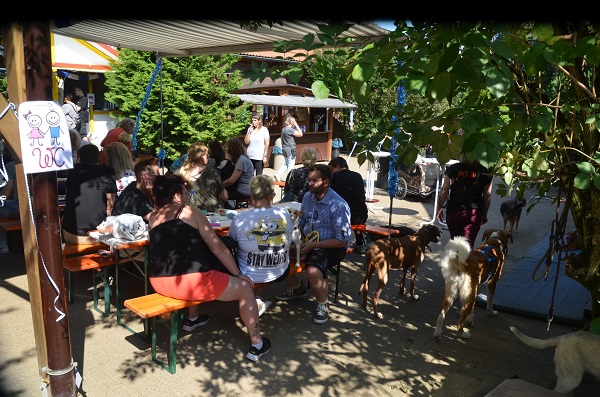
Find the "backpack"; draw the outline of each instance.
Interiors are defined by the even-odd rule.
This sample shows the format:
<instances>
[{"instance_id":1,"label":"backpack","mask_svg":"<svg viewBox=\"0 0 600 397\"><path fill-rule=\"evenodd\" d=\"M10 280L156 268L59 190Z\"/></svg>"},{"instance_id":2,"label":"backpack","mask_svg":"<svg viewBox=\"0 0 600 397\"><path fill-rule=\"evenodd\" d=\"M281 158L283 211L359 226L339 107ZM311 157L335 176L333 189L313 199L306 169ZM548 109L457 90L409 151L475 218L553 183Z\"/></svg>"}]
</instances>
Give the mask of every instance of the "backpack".
<instances>
[{"instance_id":1,"label":"backpack","mask_svg":"<svg viewBox=\"0 0 600 397\"><path fill-rule=\"evenodd\" d=\"M73 117L73 121L74 121L77 128L79 128L79 127L81 123L79 112L77 110L76 106L72 103L70 103L70 104L73 108L75 111L75 117Z\"/></svg>"}]
</instances>

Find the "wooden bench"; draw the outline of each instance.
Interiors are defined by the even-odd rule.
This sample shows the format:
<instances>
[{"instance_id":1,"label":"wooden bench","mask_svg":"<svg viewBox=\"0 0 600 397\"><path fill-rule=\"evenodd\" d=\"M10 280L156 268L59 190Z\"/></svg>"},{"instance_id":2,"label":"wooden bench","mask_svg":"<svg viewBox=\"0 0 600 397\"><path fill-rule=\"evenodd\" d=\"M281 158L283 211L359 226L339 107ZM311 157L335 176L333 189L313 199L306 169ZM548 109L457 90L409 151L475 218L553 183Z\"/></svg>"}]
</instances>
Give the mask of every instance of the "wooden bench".
<instances>
[{"instance_id":1,"label":"wooden bench","mask_svg":"<svg viewBox=\"0 0 600 397\"><path fill-rule=\"evenodd\" d=\"M148 330L152 345L151 350L152 360L168 371L173 375L176 371L177 349L178 335L179 329L182 322L183 314L180 310L202 303L202 301L189 301L181 300L164 296L157 293L147 295L125 300L124 305L137 315L144 319L150 319L151 323ZM168 356L167 364L157 358L157 318L167 318L167 314L170 319L170 332Z\"/></svg>"},{"instance_id":2,"label":"wooden bench","mask_svg":"<svg viewBox=\"0 0 600 397\"><path fill-rule=\"evenodd\" d=\"M371 236L373 234L389 238L391 236L399 233L399 230L395 229L389 228L373 225L360 224L358 225L351 225L351 229L355 231L365 232L367 236L365 243L367 247L371 244L372 240Z\"/></svg>"},{"instance_id":3,"label":"wooden bench","mask_svg":"<svg viewBox=\"0 0 600 397\"><path fill-rule=\"evenodd\" d=\"M0 227L1 227L7 231L17 231L22 229L21 224L20 218L8 218L4 217L6 218L0 218Z\"/></svg>"},{"instance_id":4,"label":"wooden bench","mask_svg":"<svg viewBox=\"0 0 600 397\"><path fill-rule=\"evenodd\" d=\"M183 315L180 310L202 303L202 301L187 301L164 296L157 293L150 294L125 300L124 306L140 317L144 320L150 320L150 323L142 337L146 342L149 338L152 344L151 351L152 360L168 371L173 375L176 371L178 332L182 323ZM169 346L167 364L157 358L157 322L158 318L165 319L169 318ZM306 266L305 262L301 261L301 267L295 267L295 262L292 258L290 265L290 275L295 275L299 274L305 270ZM339 283L340 267L340 261L334 269L330 269L330 272L336 276L336 285L334 301L337 301ZM346 254L353 252L352 248L347 248Z\"/></svg>"},{"instance_id":5,"label":"wooden bench","mask_svg":"<svg viewBox=\"0 0 600 397\"><path fill-rule=\"evenodd\" d=\"M101 249L110 250L109 246L101 242L99 242L92 244L79 244L65 243L62 249L62 254L64 257L68 257L96 252Z\"/></svg>"},{"instance_id":6,"label":"wooden bench","mask_svg":"<svg viewBox=\"0 0 600 397\"><path fill-rule=\"evenodd\" d=\"M275 186L279 186L280 187L280 191L281 199L283 199L284 193L285 181L279 181L275 180L274 183Z\"/></svg>"},{"instance_id":7,"label":"wooden bench","mask_svg":"<svg viewBox=\"0 0 600 397\"><path fill-rule=\"evenodd\" d=\"M364 232L368 234L373 234L380 235L385 237L389 237L395 234L397 234L400 232L398 230L374 225L358 224L360 225L351 225L352 230Z\"/></svg>"},{"instance_id":8,"label":"wooden bench","mask_svg":"<svg viewBox=\"0 0 600 397\"><path fill-rule=\"evenodd\" d=\"M73 274L80 271L93 270L93 287L94 309L106 317L110 314L110 285L109 280L110 276L109 267L116 264L116 260L114 255L103 256L97 253L89 254L65 258L63 262L63 267L67 272L67 301L72 304L74 300L74 278ZM99 278L103 284L105 309L103 311L98 308L98 294L97 285L99 281ZM130 260L121 258L119 262Z\"/></svg>"},{"instance_id":9,"label":"wooden bench","mask_svg":"<svg viewBox=\"0 0 600 397\"><path fill-rule=\"evenodd\" d=\"M12 232L21 231L22 229L20 218L14 218L4 217L0 219L0 226L7 232ZM8 235L7 233L9 247L12 251L16 251L18 247L22 246L22 239L21 235L17 236Z\"/></svg>"}]
</instances>

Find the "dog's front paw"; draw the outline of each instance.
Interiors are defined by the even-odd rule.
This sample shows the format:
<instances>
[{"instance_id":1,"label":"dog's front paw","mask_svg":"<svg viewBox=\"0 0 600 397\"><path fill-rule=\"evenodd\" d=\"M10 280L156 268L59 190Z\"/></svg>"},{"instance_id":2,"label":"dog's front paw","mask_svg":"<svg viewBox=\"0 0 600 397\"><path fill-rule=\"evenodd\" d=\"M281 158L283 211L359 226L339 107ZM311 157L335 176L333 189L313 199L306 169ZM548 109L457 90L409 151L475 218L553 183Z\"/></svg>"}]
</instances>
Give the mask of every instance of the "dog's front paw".
<instances>
[{"instance_id":1,"label":"dog's front paw","mask_svg":"<svg viewBox=\"0 0 600 397\"><path fill-rule=\"evenodd\" d=\"M442 333L442 331L436 329L436 330L433 335L435 340L439 341L441 337Z\"/></svg>"},{"instance_id":2,"label":"dog's front paw","mask_svg":"<svg viewBox=\"0 0 600 397\"><path fill-rule=\"evenodd\" d=\"M464 324L468 327L472 327L474 323L474 313L471 312L467 317L465 320Z\"/></svg>"},{"instance_id":3,"label":"dog's front paw","mask_svg":"<svg viewBox=\"0 0 600 397\"><path fill-rule=\"evenodd\" d=\"M470 333L465 331L461 331L460 333L459 331L459 336L463 339L469 339L471 338L471 334Z\"/></svg>"},{"instance_id":4,"label":"dog's front paw","mask_svg":"<svg viewBox=\"0 0 600 397\"><path fill-rule=\"evenodd\" d=\"M412 294L411 296L414 301L419 300L419 295L417 294Z\"/></svg>"},{"instance_id":5,"label":"dog's front paw","mask_svg":"<svg viewBox=\"0 0 600 397\"><path fill-rule=\"evenodd\" d=\"M499 312L494 310L490 310L489 312L488 310L489 315L493 317L494 317L498 316Z\"/></svg>"},{"instance_id":6,"label":"dog's front paw","mask_svg":"<svg viewBox=\"0 0 600 397\"><path fill-rule=\"evenodd\" d=\"M373 313L375 317L379 319L383 319L383 315L379 312L378 311L374 311L374 313Z\"/></svg>"}]
</instances>

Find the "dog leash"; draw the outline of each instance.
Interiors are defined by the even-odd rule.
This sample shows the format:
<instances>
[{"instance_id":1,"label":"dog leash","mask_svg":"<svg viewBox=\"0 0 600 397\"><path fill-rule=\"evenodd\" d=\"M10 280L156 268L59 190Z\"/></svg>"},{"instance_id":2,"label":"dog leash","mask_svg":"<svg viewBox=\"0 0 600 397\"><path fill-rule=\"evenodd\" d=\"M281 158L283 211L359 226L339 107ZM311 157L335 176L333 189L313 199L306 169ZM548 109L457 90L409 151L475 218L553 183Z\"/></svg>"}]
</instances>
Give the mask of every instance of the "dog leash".
<instances>
[{"instance_id":1,"label":"dog leash","mask_svg":"<svg viewBox=\"0 0 600 397\"><path fill-rule=\"evenodd\" d=\"M559 277L562 257L562 253L564 246L564 235L567 221L567 217L570 207L572 197L572 191L573 187L572 180L569 184L569 191L571 194L567 194L565 200L565 205L561 214L560 211L560 205L562 193L562 189L559 184L556 208L555 220L551 223L551 233L549 239L549 247L538 263L532 274L533 281L538 281L543 275L546 282L551 266L553 257L555 252L557 253L557 266L554 281L550 307L548 313L547 322L548 320L547 330L549 330L551 322L553 321L555 296ZM537 279L535 275L544 259L546 263L544 271Z\"/></svg>"}]
</instances>

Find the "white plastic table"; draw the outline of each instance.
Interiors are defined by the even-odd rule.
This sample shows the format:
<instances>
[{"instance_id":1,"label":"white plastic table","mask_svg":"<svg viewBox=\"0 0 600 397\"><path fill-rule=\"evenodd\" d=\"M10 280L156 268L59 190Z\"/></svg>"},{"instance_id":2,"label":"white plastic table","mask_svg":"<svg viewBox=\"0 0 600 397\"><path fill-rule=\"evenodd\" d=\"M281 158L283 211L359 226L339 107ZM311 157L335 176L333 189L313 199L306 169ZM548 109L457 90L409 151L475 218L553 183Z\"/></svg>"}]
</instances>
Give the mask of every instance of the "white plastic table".
<instances>
[{"instance_id":1,"label":"white plastic table","mask_svg":"<svg viewBox=\"0 0 600 397\"><path fill-rule=\"evenodd\" d=\"M374 200L374 188L376 175L379 173L379 158L386 157L390 157L390 152L384 151L380 151L376 152L371 152L374 157L374 162L368 162L367 172L366 189L366 200ZM370 211L374 213L374 210L378 209L382 209L384 207L375 207L373 202L369 202L367 206Z\"/></svg>"},{"instance_id":2,"label":"white plastic table","mask_svg":"<svg viewBox=\"0 0 600 397\"><path fill-rule=\"evenodd\" d=\"M420 161L424 162L428 162L433 164L437 164L437 173L436 188L433 212L431 220L418 224L421 226L428 224L433 224L437 221L441 226L446 227L446 223L439 221L436 216L436 210L438 206L438 199L440 187L440 180L441 176L440 174L441 168L437 159L435 158L424 158ZM444 164L447 166L459 162L456 160L451 160Z\"/></svg>"}]
</instances>

